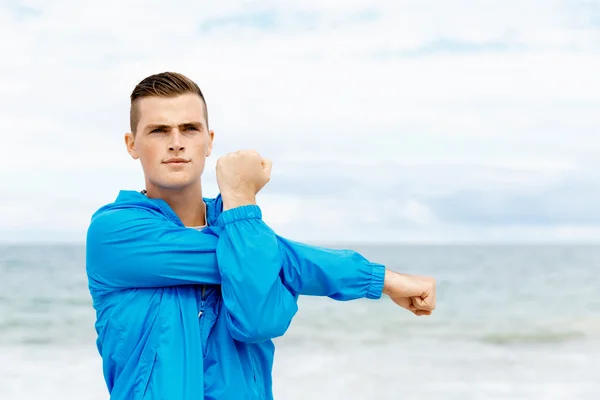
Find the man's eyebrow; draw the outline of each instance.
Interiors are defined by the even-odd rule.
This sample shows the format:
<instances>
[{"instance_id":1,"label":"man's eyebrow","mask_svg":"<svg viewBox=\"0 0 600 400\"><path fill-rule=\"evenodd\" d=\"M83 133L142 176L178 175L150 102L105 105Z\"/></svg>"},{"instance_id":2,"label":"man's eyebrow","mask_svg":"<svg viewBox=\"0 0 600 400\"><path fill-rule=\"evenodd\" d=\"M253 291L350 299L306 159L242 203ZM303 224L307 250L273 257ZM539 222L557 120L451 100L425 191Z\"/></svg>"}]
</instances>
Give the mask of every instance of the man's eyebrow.
<instances>
[{"instance_id":1,"label":"man's eyebrow","mask_svg":"<svg viewBox=\"0 0 600 400\"><path fill-rule=\"evenodd\" d=\"M165 124L150 124L145 127L145 130L164 129L170 129L170 126Z\"/></svg>"},{"instance_id":2,"label":"man's eyebrow","mask_svg":"<svg viewBox=\"0 0 600 400\"><path fill-rule=\"evenodd\" d=\"M204 127L204 125L202 122L198 121L193 121L189 122L186 122L178 125L181 127L187 128L188 127Z\"/></svg>"}]
</instances>

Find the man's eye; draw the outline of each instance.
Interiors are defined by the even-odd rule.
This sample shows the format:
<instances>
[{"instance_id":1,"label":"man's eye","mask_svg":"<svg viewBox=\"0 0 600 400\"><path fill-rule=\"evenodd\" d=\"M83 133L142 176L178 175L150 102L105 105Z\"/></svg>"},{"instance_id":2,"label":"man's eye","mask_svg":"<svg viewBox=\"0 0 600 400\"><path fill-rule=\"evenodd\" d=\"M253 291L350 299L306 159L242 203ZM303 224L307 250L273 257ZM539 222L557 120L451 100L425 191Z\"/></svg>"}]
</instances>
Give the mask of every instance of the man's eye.
<instances>
[{"instance_id":1,"label":"man's eye","mask_svg":"<svg viewBox=\"0 0 600 400\"><path fill-rule=\"evenodd\" d=\"M193 130L197 131L198 129L197 127L191 126L189 127L187 127L186 130Z\"/></svg>"},{"instance_id":2,"label":"man's eye","mask_svg":"<svg viewBox=\"0 0 600 400\"><path fill-rule=\"evenodd\" d=\"M153 130L152 129L151 133L161 133L165 132L165 130L161 128L158 128Z\"/></svg>"}]
</instances>

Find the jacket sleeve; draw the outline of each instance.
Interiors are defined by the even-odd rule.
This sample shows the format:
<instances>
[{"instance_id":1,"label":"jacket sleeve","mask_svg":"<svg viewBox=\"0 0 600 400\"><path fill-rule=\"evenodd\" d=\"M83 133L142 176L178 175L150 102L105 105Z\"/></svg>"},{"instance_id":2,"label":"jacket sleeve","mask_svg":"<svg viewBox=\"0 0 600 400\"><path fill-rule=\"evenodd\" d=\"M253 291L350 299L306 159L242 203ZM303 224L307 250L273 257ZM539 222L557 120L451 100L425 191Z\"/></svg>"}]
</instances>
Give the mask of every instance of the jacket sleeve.
<instances>
[{"instance_id":1,"label":"jacket sleeve","mask_svg":"<svg viewBox=\"0 0 600 400\"><path fill-rule=\"evenodd\" d=\"M368 260L356 251L348 250L338 250L308 245L289 240L282 237L278 237L284 258L282 273L282 280L291 292L305 295L326 296L335 300L344 301L361 298L378 299L382 296L385 274L385 266Z\"/></svg>"},{"instance_id":2,"label":"jacket sleeve","mask_svg":"<svg viewBox=\"0 0 600 400\"><path fill-rule=\"evenodd\" d=\"M298 309L296 301L297 297L290 292L282 282L280 275L285 260L284 255L279 246L278 239L274 232L263 222L260 208L255 205L247 205L224 211L219 217L218 225L221 230L216 250L217 259L221 276L221 287L228 328L234 339L244 342L260 342L284 335Z\"/></svg>"},{"instance_id":3,"label":"jacket sleeve","mask_svg":"<svg viewBox=\"0 0 600 400\"><path fill-rule=\"evenodd\" d=\"M155 287L195 284L219 284L221 280L214 250L217 244L217 237L203 232L167 223L150 212L145 210L129 208L106 211L93 218L88 229L86 241L86 268L90 284L99 289L117 289Z\"/></svg>"}]
</instances>

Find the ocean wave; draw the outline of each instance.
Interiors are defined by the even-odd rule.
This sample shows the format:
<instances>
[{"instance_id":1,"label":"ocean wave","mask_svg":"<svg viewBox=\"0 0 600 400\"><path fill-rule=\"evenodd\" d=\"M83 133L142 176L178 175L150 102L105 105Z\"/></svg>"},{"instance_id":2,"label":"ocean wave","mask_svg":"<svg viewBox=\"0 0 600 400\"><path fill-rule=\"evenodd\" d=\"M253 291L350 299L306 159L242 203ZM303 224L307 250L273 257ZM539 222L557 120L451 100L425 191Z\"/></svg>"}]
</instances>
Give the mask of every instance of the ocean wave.
<instances>
[{"instance_id":1,"label":"ocean wave","mask_svg":"<svg viewBox=\"0 0 600 400\"><path fill-rule=\"evenodd\" d=\"M565 331L561 332L515 332L497 333L485 335L482 339L483 342L491 344L500 345L527 344L542 344L563 343L578 340L585 339L586 335L582 332L576 331Z\"/></svg>"}]
</instances>

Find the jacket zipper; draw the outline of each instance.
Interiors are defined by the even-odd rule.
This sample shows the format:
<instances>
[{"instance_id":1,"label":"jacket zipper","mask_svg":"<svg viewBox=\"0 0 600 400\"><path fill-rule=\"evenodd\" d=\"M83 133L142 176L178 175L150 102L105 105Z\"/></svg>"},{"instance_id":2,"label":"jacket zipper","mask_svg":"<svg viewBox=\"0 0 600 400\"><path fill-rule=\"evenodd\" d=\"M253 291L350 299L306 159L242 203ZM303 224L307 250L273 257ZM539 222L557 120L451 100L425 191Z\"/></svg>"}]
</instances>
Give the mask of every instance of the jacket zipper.
<instances>
[{"instance_id":1,"label":"jacket zipper","mask_svg":"<svg viewBox=\"0 0 600 400\"><path fill-rule=\"evenodd\" d=\"M205 297L206 285L202 285L201 299L200 304L200 308L198 316L199 319L201 317L205 309Z\"/></svg>"},{"instance_id":2,"label":"jacket zipper","mask_svg":"<svg viewBox=\"0 0 600 400\"><path fill-rule=\"evenodd\" d=\"M201 297L198 316L199 327L201 346L201 352L202 356L205 356L206 348L207 344L205 343L204 332L203 334L204 328L204 320L202 317L205 310L205 296L206 286L202 285Z\"/></svg>"}]
</instances>

